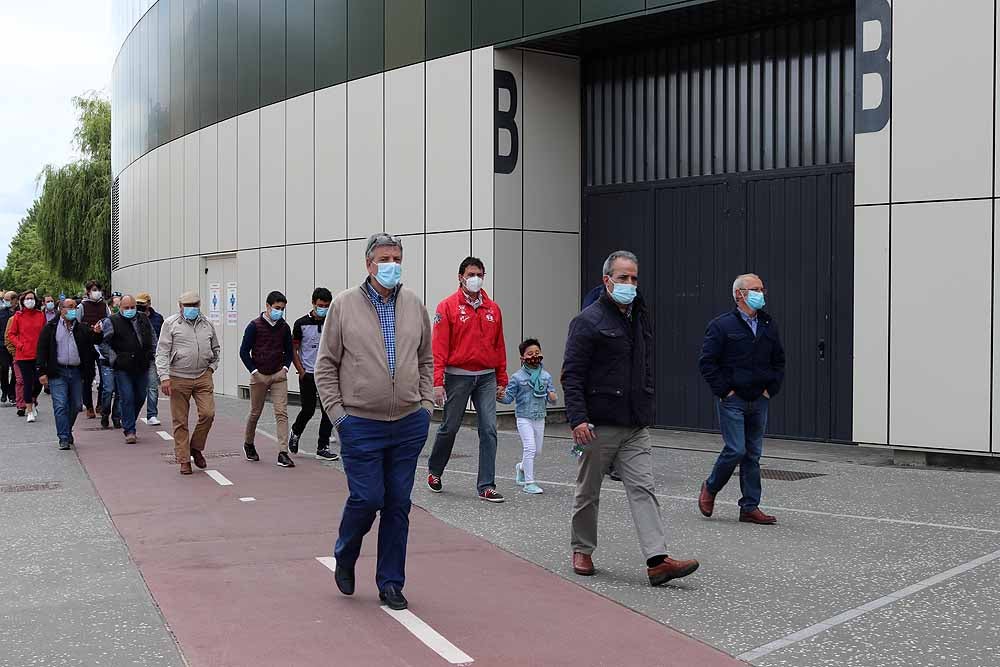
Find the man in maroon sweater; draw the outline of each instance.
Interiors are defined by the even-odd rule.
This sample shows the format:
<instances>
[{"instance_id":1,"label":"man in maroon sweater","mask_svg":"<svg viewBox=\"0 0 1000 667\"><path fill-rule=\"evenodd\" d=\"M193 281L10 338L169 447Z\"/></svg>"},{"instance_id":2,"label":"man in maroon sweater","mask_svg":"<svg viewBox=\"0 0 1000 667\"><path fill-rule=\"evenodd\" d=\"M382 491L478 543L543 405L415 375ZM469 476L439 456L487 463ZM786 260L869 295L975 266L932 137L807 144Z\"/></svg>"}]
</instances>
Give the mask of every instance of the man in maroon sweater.
<instances>
[{"instance_id":1,"label":"man in maroon sweater","mask_svg":"<svg viewBox=\"0 0 1000 667\"><path fill-rule=\"evenodd\" d=\"M288 453L289 424L287 411L288 397L288 372L293 362L293 350L291 330L284 318L288 299L280 292L272 291L267 298L267 308L261 315L249 323L245 330L240 352L241 359L250 374L250 393L251 407L246 426L244 448L247 460L255 462L260 460L254 445L257 424L269 391L276 421L279 450L277 465L281 467L295 467Z\"/></svg>"}]
</instances>

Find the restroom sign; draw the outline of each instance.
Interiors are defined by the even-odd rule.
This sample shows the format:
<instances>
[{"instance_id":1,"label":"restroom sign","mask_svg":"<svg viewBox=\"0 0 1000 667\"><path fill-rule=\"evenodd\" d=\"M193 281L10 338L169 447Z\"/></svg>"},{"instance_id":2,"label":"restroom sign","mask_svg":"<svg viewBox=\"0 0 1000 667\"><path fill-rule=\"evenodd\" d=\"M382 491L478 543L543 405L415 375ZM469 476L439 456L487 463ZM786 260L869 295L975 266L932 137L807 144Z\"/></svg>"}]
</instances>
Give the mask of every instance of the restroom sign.
<instances>
[{"instance_id":1,"label":"restroom sign","mask_svg":"<svg viewBox=\"0 0 1000 667\"><path fill-rule=\"evenodd\" d=\"M237 282L228 282L226 292L226 326L237 326L238 322L238 307L237 286Z\"/></svg>"},{"instance_id":2,"label":"restroom sign","mask_svg":"<svg viewBox=\"0 0 1000 667\"><path fill-rule=\"evenodd\" d=\"M218 283L211 283L209 286L209 303L208 320L214 324L219 324L221 321L221 310L222 306L221 299L221 285Z\"/></svg>"}]
</instances>

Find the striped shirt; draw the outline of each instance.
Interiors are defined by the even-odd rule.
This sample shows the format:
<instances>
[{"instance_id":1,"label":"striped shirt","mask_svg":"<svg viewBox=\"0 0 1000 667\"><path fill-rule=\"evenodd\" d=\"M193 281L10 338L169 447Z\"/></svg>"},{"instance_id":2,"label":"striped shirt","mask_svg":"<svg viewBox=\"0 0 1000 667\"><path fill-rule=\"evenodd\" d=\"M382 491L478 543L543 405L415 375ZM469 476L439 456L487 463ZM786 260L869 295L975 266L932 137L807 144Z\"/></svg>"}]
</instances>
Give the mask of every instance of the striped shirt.
<instances>
[{"instance_id":1,"label":"striped shirt","mask_svg":"<svg viewBox=\"0 0 1000 667\"><path fill-rule=\"evenodd\" d=\"M383 300L382 296L371 286L370 282L366 282L365 285L368 296L378 314L385 347L390 374L393 378L395 374L396 358L395 333L395 305L398 288L392 292L387 302Z\"/></svg>"}]
</instances>

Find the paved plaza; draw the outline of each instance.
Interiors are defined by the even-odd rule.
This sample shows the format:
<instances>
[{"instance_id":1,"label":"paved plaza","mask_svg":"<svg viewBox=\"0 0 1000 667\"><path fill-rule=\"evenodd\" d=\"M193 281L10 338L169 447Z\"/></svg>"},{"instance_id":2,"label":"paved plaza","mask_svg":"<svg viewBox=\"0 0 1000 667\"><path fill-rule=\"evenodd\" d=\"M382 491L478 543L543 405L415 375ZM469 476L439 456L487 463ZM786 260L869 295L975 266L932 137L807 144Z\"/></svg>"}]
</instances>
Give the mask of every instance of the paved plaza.
<instances>
[{"instance_id":1,"label":"paved plaza","mask_svg":"<svg viewBox=\"0 0 1000 667\"><path fill-rule=\"evenodd\" d=\"M575 465L565 427L551 426L536 471L543 496L519 494L512 477L521 446L515 432L501 432L497 468L505 505L491 505L475 499L476 442L474 430L462 431L440 495L423 486L424 458L413 495L407 589L409 615L391 615L379 606L373 583L374 539L369 539L358 567L358 593L351 599L337 593L331 571L332 543L347 487L340 466L312 459L315 430L306 431L294 471L274 467L273 422L261 421L260 464L241 458L241 425L248 403L218 396L218 418L208 448L211 475L177 476L167 427L140 426L140 444L126 448L118 432L99 430L97 421L80 421L75 453L56 450L50 403L43 400L39 422L28 426L9 409L0 411L0 515L5 533L0 560L0 665L450 665L737 665L839 666L1000 665L1000 565L999 476L992 472L892 467L888 452L846 446L775 441L766 443L764 508L780 518L773 528L737 523L735 483L720 494L714 519L700 517L694 499L715 455L717 435L657 431L654 450L656 481L673 556L701 560L698 573L657 590L649 587L621 484L605 479L595 577L576 577L569 566L568 526Z\"/></svg>"}]
</instances>

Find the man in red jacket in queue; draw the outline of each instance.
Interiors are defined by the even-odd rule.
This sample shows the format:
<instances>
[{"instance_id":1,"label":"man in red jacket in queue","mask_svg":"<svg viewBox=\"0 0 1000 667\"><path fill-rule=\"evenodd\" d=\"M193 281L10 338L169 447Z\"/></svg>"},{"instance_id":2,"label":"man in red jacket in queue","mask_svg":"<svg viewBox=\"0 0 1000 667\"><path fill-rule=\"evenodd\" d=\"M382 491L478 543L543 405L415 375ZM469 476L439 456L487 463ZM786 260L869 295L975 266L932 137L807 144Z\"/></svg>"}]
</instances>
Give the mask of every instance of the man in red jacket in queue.
<instances>
[{"instance_id":1,"label":"man in red jacket in queue","mask_svg":"<svg viewBox=\"0 0 1000 667\"><path fill-rule=\"evenodd\" d=\"M495 488L495 470L497 443L496 422L496 399L503 396L508 380L506 369L506 353L500 307L489 298L482 288L485 277L485 266L479 258L468 257L459 264L459 290L438 304L433 321L434 391L435 405L444 406L444 419L438 431L429 461L428 488L438 494L443 488L441 477L449 460L470 397L478 416L479 462L477 489L480 500L501 504L505 499Z\"/></svg>"}]
</instances>

